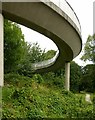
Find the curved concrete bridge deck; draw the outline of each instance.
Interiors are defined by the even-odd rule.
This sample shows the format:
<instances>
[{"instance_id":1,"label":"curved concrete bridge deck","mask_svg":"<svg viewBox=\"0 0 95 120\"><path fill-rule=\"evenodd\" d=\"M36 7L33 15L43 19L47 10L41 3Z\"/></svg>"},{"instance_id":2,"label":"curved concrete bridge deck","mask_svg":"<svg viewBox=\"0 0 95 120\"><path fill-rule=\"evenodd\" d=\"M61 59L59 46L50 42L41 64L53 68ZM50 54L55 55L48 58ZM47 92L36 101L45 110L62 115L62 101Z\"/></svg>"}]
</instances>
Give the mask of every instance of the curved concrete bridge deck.
<instances>
[{"instance_id":1,"label":"curved concrete bridge deck","mask_svg":"<svg viewBox=\"0 0 95 120\"><path fill-rule=\"evenodd\" d=\"M82 48L81 31L81 29L79 21L74 11L71 7L66 0L34 0L37 2L33 2L33 0L23 0L19 1L21 0L2 0L2 6L0 3L0 12L3 14L0 14L0 58L0 77L1 75L0 82L0 86L3 86L3 32L3 17L4 17L10 20L18 23L35 30L50 38L57 46L59 50L58 50L56 54L52 59L45 61L40 62L38 63L32 64L31 69L33 66L33 69L37 72L46 72L55 70L61 68L65 65L65 89L68 90L69 90L70 84L69 77L70 79L70 63L68 63L74 59L80 52Z\"/></svg>"},{"instance_id":2,"label":"curved concrete bridge deck","mask_svg":"<svg viewBox=\"0 0 95 120\"><path fill-rule=\"evenodd\" d=\"M80 24L78 19L75 13L69 4L64 0L60 0L61 1L59 4L59 0L57 0L55 4L55 0L35 0L37 1L35 2L31 2L31 0L27 0L27 2L23 1L24 2L19 2L19 0L15 2L13 1L15 0L11 0L8 2L9 0L3 0L2 5L2 13L4 17L8 19L18 23L35 30L50 38L50 39L54 41L54 42L57 46L59 50L59 52L56 56L55 58L51 59L51 62L46 61L44 62L40 62L40 66L39 63L35 64L34 63L35 69L38 72L42 72L54 70L61 68L64 66L65 62L69 62L79 54L82 48L81 31ZM47 64L42 64L45 63Z\"/></svg>"}]
</instances>

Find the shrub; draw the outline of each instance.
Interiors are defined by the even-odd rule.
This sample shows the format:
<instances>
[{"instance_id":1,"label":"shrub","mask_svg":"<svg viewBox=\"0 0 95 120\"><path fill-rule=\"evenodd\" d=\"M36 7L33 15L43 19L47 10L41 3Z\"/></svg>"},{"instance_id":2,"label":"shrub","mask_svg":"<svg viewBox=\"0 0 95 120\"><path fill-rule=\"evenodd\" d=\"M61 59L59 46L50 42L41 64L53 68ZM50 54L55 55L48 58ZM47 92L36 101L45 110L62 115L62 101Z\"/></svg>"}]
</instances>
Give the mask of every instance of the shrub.
<instances>
[{"instance_id":1,"label":"shrub","mask_svg":"<svg viewBox=\"0 0 95 120\"><path fill-rule=\"evenodd\" d=\"M33 74L35 75L31 78L38 83L43 83L44 81L44 80L40 74Z\"/></svg>"}]
</instances>

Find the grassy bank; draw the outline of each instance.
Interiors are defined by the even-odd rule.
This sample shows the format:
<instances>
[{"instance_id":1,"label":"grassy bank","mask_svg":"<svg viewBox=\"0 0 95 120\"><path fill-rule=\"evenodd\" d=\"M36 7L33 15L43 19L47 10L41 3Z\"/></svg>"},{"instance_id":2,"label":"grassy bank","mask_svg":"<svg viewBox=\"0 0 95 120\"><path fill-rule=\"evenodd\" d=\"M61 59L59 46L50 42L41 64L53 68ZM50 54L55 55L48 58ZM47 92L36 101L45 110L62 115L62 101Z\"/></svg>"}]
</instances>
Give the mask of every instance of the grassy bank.
<instances>
[{"instance_id":1,"label":"grassy bank","mask_svg":"<svg viewBox=\"0 0 95 120\"><path fill-rule=\"evenodd\" d=\"M43 82L38 82L40 81L36 80L36 77L30 78L14 74L8 74L6 75L5 76L5 85L3 88L2 101L3 105L3 109L2 114L3 114L3 118L25 118L29 119L34 118L93 118L93 104L89 104L89 103L85 101L84 96L85 95L75 94L74 93L65 91L63 88L59 88L58 86L49 85L47 81L47 83Z\"/></svg>"}]
</instances>

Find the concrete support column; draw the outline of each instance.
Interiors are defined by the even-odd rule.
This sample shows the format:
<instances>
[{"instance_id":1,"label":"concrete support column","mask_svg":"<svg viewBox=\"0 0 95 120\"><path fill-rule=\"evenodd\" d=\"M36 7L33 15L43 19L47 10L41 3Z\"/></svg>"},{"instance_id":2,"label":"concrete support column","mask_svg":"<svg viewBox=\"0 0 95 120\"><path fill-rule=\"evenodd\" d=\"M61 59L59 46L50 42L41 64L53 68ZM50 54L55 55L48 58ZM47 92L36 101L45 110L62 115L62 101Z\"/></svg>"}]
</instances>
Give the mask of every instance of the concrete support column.
<instances>
[{"instance_id":1,"label":"concrete support column","mask_svg":"<svg viewBox=\"0 0 95 120\"><path fill-rule=\"evenodd\" d=\"M70 63L68 62L69 63L65 63L65 90L69 91L70 89Z\"/></svg>"},{"instance_id":2,"label":"concrete support column","mask_svg":"<svg viewBox=\"0 0 95 120\"><path fill-rule=\"evenodd\" d=\"M3 86L3 56L4 58L3 53L4 55L3 50L3 17L1 13L0 14L0 86Z\"/></svg>"}]
</instances>

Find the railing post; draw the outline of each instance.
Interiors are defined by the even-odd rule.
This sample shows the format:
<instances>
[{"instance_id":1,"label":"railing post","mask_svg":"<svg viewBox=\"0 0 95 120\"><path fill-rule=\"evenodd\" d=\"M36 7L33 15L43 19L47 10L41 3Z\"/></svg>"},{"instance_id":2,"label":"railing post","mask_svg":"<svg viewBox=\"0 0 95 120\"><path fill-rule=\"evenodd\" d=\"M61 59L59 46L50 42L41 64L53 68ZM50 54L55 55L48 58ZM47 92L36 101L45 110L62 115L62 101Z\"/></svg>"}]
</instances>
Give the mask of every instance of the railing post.
<instances>
[{"instance_id":1,"label":"railing post","mask_svg":"<svg viewBox=\"0 0 95 120\"><path fill-rule=\"evenodd\" d=\"M3 53L4 55L3 50L3 17L1 13L0 14L0 86L3 86L3 56L4 58Z\"/></svg>"},{"instance_id":2,"label":"railing post","mask_svg":"<svg viewBox=\"0 0 95 120\"><path fill-rule=\"evenodd\" d=\"M68 62L69 63L65 63L65 90L69 91L70 89L70 63Z\"/></svg>"}]
</instances>

